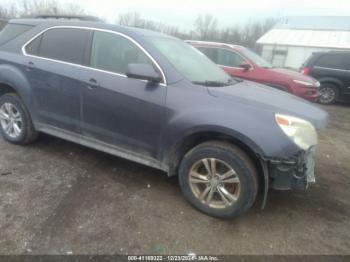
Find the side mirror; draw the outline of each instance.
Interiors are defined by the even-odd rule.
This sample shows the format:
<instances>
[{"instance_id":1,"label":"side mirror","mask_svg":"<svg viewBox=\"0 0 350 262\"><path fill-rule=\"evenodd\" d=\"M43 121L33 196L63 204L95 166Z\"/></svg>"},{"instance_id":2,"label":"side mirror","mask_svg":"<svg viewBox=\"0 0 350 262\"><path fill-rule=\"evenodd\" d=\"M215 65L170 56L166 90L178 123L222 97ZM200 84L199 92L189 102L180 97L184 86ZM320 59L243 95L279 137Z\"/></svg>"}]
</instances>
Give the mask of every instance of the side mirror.
<instances>
[{"instance_id":1,"label":"side mirror","mask_svg":"<svg viewBox=\"0 0 350 262\"><path fill-rule=\"evenodd\" d=\"M126 72L127 77L136 79L145 80L150 81L148 82L158 83L162 81L162 78L155 70L151 65L147 64L128 64L128 68L127 73Z\"/></svg>"},{"instance_id":2,"label":"side mirror","mask_svg":"<svg viewBox=\"0 0 350 262\"><path fill-rule=\"evenodd\" d=\"M249 64L247 63L243 63L239 65L239 67L245 69L243 71L245 72L251 69L253 67Z\"/></svg>"}]
</instances>

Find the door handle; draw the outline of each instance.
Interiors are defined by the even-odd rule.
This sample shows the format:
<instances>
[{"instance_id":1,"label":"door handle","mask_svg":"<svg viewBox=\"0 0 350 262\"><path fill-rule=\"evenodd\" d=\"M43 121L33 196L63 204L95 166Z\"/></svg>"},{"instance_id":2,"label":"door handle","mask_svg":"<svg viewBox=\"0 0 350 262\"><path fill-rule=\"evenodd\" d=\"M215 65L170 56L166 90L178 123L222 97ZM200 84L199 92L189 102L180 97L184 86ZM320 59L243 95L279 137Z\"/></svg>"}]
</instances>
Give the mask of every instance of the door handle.
<instances>
[{"instance_id":1,"label":"door handle","mask_svg":"<svg viewBox=\"0 0 350 262\"><path fill-rule=\"evenodd\" d=\"M99 85L97 80L93 78L92 77L89 81L88 88L90 89L94 89L100 87L100 85Z\"/></svg>"},{"instance_id":2,"label":"door handle","mask_svg":"<svg viewBox=\"0 0 350 262\"><path fill-rule=\"evenodd\" d=\"M32 71L34 69L35 65L32 61L29 61L26 66L26 71Z\"/></svg>"}]
</instances>

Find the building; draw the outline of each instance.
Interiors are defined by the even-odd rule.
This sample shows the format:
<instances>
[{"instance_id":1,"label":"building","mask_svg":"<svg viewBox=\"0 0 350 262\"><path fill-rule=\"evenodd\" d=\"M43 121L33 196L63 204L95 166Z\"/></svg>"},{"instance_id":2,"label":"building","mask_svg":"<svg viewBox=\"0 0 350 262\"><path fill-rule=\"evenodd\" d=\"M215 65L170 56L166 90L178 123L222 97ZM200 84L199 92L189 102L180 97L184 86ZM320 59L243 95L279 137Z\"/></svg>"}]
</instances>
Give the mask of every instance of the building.
<instances>
[{"instance_id":1,"label":"building","mask_svg":"<svg viewBox=\"0 0 350 262\"><path fill-rule=\"evenodd\" d=\"M350 17L334 17L331 16L327 17L291 17L284 19L271 30L261 37L257 42L258 46L262 56L263 57L277 67L283 67L299 69L306 60L313 52L335 50L350 50Z\"/></svg>"}]
</instances>

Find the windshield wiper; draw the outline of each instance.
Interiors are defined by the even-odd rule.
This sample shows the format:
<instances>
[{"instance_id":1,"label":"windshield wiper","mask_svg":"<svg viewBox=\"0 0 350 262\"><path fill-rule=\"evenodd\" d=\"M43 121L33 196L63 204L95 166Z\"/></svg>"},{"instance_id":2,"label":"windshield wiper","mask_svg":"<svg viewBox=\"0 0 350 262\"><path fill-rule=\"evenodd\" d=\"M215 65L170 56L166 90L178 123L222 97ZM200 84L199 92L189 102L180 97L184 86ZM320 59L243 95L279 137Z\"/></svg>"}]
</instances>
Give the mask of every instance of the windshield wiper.
<instances>
[{"instance_id":1,"label":"windshield wiper","mask_svg":"<svg viewBox=\"0 0 350 262\"><path fill-rule=\"evenodd\" d=\"M227 82L215 81L205 80L207 81L193 81L192 83L197 85L201 85L211 87L221 87L233 85L238 83L243 82L243 79L232 77L233 78L229 78Z\"/></svg>"},{"instance_id":2,"label":"windshield wiper","mask_svg":"<svg viewBox=\"0 0 350 262\"><path fill-rule=\"evenodd\" d=\"M232 85L235 84L243 82L244 80L240 78L236 77L233 77L228 80L228 84ZM232 82L236 81L235 82L235 83Z\"/></svg>"},{"instance_id":3,"label":"windshield wiper","mask_svg":"<svg viewBox=\"0 0 350 262\"><path fill-rule=\"evenodd\" d=\"M207 81L194 81L191 83L198 85L208 86L211 87L220 87L227 86L235 84L239 82L242 82L243 80L235 78L229 78L227 82L215 81L205 80ZM235 81L236 83L233 82Z\"/></svg>"},{"instance_id":4,"label":"windshield wiper","mask_svg":"<svg viewBox=\"0 0 350 262\"><path fill-rule=\"evenodd\" d=\"M201 85L211 87L221 87L229 85L228 83L217 81L211 81L207 80L205 81L193 81L192 83L197 85Z\"/></svg>"}]
</instances>

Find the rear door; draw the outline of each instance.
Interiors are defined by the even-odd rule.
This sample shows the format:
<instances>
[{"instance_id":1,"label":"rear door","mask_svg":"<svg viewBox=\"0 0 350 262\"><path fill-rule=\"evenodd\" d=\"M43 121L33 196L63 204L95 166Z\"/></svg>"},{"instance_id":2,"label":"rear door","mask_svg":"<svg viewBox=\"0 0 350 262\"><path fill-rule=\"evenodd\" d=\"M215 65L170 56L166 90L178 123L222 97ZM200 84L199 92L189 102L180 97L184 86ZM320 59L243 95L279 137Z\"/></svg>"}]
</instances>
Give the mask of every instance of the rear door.
<instances>
[{"instance_id":1,"label":"rear door","mask_svg":"<svg viewBox=\"0 0 350 262\"><path fill-rule=\"evenodd\" d=\"M155 158L157 154L157 150L159 142L166 95L166 89L165 85L159 84L153 84L140 80L127 78L126 75L128 64L149 64L156 67L147 54L138 46L131 39L119 34L111 32L95 31L93 37L91 49L90 69L87 68L82 71L81 79L85 84L82 94L83 135L88 138L102 142L116 150L143 154L142 156Z\"/></svg>"},{"instance_id":2,"label":"rear door","mask_svg":"<svg viewBox=\"0 0 350 262\"><path fill-rule=\"evenodd\" d=\"M38 119L43 128L48 127L53 127L76 133L80 133L80 104L81 86L80 79L81 65L83 62L84 50L89 37L90 31L88 30L72 28L54 28L48 30L34 40L25 47L26 55L25 67L28 78L32 87L34 100Z\"/></svg>"}]
</instances>

